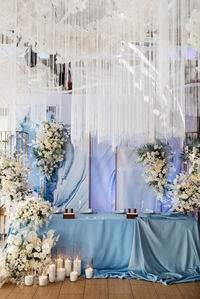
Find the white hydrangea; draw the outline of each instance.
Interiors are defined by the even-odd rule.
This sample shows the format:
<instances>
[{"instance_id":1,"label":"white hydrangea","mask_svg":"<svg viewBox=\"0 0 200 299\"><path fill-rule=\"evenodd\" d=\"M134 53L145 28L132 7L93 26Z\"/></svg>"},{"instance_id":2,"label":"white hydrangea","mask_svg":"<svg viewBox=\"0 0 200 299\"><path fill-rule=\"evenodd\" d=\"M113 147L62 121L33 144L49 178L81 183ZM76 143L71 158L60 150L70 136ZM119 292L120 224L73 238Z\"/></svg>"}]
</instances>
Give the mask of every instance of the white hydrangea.
<instances>
[{"instance_id":1,"label":"white hydrangea","mask_svg":"<svg viewBox=\"0 0 200 299\"><path fill-rule=\"evenodd\" d=\"M50 230L52 231L45 233L41 236L34 231L19 232L15 234L13 233L8 237L5 249L1 252L0 259L0 288L6 281L14 282L20 284L24 284L24 277L28 271L32 272L36 279L40 273L42 269L47 268L51 262L51 250L58 240L59 236L55 237L54 235L55 231Z\"/></svg>"},{"instance_id":2,"label":"white hydrangea","mask_svg":"<svg viewBox=\"0 0 200 299\"><path fill-rule=\"evenodd\" d=\"M26 157L22 155L16 155L16 157L9 158L4 156L0 156L0 185L1 193L0 204L5 206L8 214L10 214L11 210L15 208L19 202L25 200L26 196L31 194L32 192L28 185L28 176L30 172L31 168Z\"/></svg>"},{"instance_id":3,"label":"white hydrangea","mask_svg":"<svg viewBox=\"0 0 200 299\"><path fill-rule=\"evenodd\" d=\"M189 154L189 161L188 163L189 167L188 171L180 173L174 180L172 187L172 191L171 191L173 207L174 209L181 212L186 213L193 211L196 209L200 208L200 156L199 145L197 148L193 148L193 152Z\"/></svg>"},{"instance_id":4,"label":"white hydrangea","mask_svg":"<svg viewBox=\"0 0 200 299\"><path fill-rule=\"evenodd\" d=\"M148 144L145 146L138 149L138 153L139 157L136 162L142 163L143 166L145 166L145 180L149 185L153 186L154 190L156 193L159 200L162 200L165 193L169 186L168 180L168 176L170 165L171 167L171 162L168 161L171 157L166 150L165 150L163 145L155 143L156 144Z\"/></svg>"},{"instance_id":5,"label":"white hydrangea","mask_svg":"<svg viewBox=\"0 0 200 299\"><path fill-rule=\"evenodd\" d=\"M41 127L37 131L36 140L33 151L37 161L37 165L40 169L40 173L46 176L47 179L49 180L55 168L58 167L58 163L63 161L65 148L65 144L69 136L69 131L62 124L58 124L53 122L51 123L43 122Z\"/></svg>"},{"instance_id":6,"label":"white hydrangea","mask_svg":"<svg viewBox=\"0 0 200 299\"><path fill-rule=\"evenodd\" d=\"M34 228L36 231L40 227L45 223L46 223L46 227L52 217L52 211L50 203L47 201L43 201L41 200L37 197L27 197L25 200L20 202L17 206L16 210L12 213L11 214L10 219L13 224L11 225L15 228L19 229L20 225Z\"/></svg>"}]
</instances>

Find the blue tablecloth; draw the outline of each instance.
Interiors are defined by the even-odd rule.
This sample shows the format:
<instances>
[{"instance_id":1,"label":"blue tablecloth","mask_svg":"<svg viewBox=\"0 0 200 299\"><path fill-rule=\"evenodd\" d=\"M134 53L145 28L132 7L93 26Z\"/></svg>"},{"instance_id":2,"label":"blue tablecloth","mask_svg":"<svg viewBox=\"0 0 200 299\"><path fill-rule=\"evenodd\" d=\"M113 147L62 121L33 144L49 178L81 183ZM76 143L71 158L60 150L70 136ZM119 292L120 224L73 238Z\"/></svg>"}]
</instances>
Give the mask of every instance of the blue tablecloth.
<instances>
[{"instance_id":1,"label":"blue tablecloth","mask_svg":"<svg viewBox=\"0 0 200 299\"><path fill-rule=\"evenodd\" d=\"M134 227L134 235L132 248L132 252L129 265L130 275L135 278L160 282L164 284L168 284L200 280L200 234L197 221L193 218L173 213L175 214L164 214L138 218Z\"/></svg>"},{"instance_id":2,"label":"blue tablecloth","mask_svg":"<svg viewBox=\"0 0 200 299\"><path fill-rule=\"evenodd\" d=\"M49 226L49 229L55 229L60 236L57 247L65 247L68 252L71 252L78 247L81 253L81 257L83 261L88 258L93 258L94 277L98 278L109 277L129 277L128 268L132 247L135 220L127 220L125 215L118 215L111 213L106 214L104 213L97 213L99 214L86 215L76 214L76 219L62 219L62 215L53 215L53 218ZM84 262L83 267L84 269Z\"/></svg>"},{"instance_id":3,"label":"blue tablecloth","mask_svg":"<svg viewBox=\"0 0 200 299\"><path fill-rule=\"evenodd\" d=\"M170 214L168 213L160 215L146 215L142 214L136 219L126 219L126 215L98 213L100 214L82 215L77 214L75 219L63 219L61 214L54 214L48 229L53 229L61 236L56 246L63 248L68 254L79 247L82 260L93 258L94 278L118 277L123 278L134 278L160 282L166 284L200 280L200 233L198 224L196 220L181 214L174 213ZM84 261L82 264L82 270L84 270ZM40 233L47 229L43 228Z\"/></svg>"},{"instance_id":4,"label":"blue tablecloth","mask_svg":"<svg viewBox=\"0 0 200 299\"><path fill-rule=\"evenodd\" d=\"M125 278L131 277L161 282L165 284L180 282L200 280L200 235L197 220L178 213L155 215L146 215L142 214L136 219L126 219L126 215L118 215L111 213L100 213L91 215L76 215L76 219L70 220L63 220L61 215L54 215L49 228L54 229L60 234L60 238L57 247L66 247L68 251L72 251L74 246L79 246L82 259L93 257L94 278L115 277Z\"/></svg>"}]
</instances>

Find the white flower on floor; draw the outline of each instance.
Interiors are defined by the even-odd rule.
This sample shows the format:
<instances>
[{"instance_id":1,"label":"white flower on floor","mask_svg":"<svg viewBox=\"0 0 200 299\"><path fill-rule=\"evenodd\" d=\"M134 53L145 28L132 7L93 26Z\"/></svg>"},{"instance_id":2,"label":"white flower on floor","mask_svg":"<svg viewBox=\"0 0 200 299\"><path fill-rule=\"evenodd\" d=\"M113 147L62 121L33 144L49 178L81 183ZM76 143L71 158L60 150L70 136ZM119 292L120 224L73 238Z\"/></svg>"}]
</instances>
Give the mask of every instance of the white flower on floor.
<instances>
[{"instance_id":1,"label":"white flower on floor","mask_svg":"<svg viewBox=\"0 0 200 299\"><path fill-rule=\"evenodd\" d=\"M12 234L8 237L7 242L5 249L1 252L0 259L0 286L7 281L14 282L18 284L24 284L24 277L28 271L32 272L36 279L40 273L42 269L47 268L51 262L51 250L58 240L59 236L55 237L54 235L55 231L51 231L43 234L42 236L37 234L34 230L29 232L27 230L25 231L17 232L16 234Z\"/></svg>"}]
</instances>

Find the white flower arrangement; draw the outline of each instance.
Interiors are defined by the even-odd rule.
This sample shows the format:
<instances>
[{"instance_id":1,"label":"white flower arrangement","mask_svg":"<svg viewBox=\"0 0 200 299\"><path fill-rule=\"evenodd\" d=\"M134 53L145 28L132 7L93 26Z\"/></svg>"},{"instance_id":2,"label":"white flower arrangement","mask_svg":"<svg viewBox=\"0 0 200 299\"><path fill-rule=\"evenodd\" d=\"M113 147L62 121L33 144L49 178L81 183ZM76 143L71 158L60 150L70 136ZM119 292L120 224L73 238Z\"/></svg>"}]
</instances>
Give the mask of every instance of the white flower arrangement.
<instances>
[{"instance_id":1,"label":"white flower arrangement","mask_svg":"<svg viewBox=\"0 0 200 299\"><path fill-rule=\"evenodd\" d=\"M41 127L37 130L36 141L33 149L33 153L36 158L37 162L37 166L39 167L41 173L49 180L54 170L54 169L58 167L58 163L63 161L64 157L65 148L65 144L69 136L69 131L62 124L43 122L42 123Z\"/></svg>"},{"instance_id":2,"label":"white flower arrangement","mask_svg":"<svg viewBox=\"0 0 200 299\"><path fill-rule=\"evenodd\" d=\"M32 272L36 280L43 269L48 267L51 262L51 250L58 240L59 236L55 237L54 234L55 231L51 230L41 236L40 236L34 231L29 231L25 230L17 233L13 233L7 238L7 242L6 247L3 251L0 256L0 270L1 276L0 283L0 287L6 282L10 282L24 285L24 277L28 272Z\"/></svg>"},{"instance_id":3,"label":"white flower arrangement","mask_svg":"<svg viewBox=\"0 0 200 299\"><path fill-rule=\"evenodd\" d=\"M45 222L47 227L52 216L52 209L50 203L47 201L43 201L39 199L36 197L28 197L23 201L19 202L16 209L13 214L11 212L10 220L13 224L12 223L12 227L19 229L20 225L33 228L37 231L40 226L41 228Z\"/></svg>"},{"instance_id":4,"label":"white flower arrangement","mask_svg":"<svg viewBox=\"0 0 200 299\"><path fill-rule=\"evenodd\" d=\"M200 208L200 145L196 146L198 147L194 147L191 153L186 146L185 153L189 159L188 163L189 167L188 171L180 173L174 180L172 187L172 192L171 190L173 209L180 212L187 213L193 211L196 209Z\"/></svg>"},{"instance_id":5,"label":"white flower arrangement","mask_svg":"<svg viewBox=\"0 0 200 299\"><path fill-rule=\"evenodd\" d=\"M9 214L13 207L14 207L20 202L24 200L27 196L31 194L32 192L28 185L28 176L30 172L31 168L28 162L26 157L22 155L15 155L14 157L10 158L3 156L0 157L0 186L1 192L0 205L4 206Z\"/></svg>"},{"instance_id":6,"label":"white flower arrangement","mask_svg":"<svg viewBox=\"0 0 200 299\"><path fill-rule=\"evenodd\" d=\"M162 200L165 194L169 184L168 179L169 169L171 165L170 159L171 157L169 153L169 147L167 144L159 143L161 144L154 143L156 144L147 144L139 148L138 147L137 153L139 157L137 160L138 163L142 163L142 165L146 167L144 177L145 175L145 181L149 184L147 185L153 186L155 192L156 192L158 200Z\"/></svg>"}]
</instances>

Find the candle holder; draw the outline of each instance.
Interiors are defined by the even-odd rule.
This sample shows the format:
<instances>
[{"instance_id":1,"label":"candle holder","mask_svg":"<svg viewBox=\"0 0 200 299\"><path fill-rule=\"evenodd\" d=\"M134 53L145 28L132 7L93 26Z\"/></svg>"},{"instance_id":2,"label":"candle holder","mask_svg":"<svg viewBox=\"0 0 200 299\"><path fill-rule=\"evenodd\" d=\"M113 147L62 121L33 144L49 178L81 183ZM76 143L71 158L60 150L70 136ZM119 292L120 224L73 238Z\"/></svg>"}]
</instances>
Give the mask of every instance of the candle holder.
<instances>
[{"instance_id":1,"label":"candle holder","mask_svg":"<svg viewBox=\"0 0 200 299\"><path fill-rule=\"evenodd\" d=\"M93 276L93 262L92 258L88 258L87 260L86 258L85 271L85 275L86 279L91 279Z\"/></svg>"},{"instance_id":2,"label":"candle holder","mask_svg":"<svg viewBox=\"0 0 200 299\"><path fill-rule=\"evenodd\" d=\"M54 281L55 283L56 266L56 259L52 259L52 262L49 266L48 270L49 278L49 282L53 283Z\"/></svg>"},{"instance_id":3,"label":"candle holder","mask_svg":"<svg viewBox=\"0 0 200 299\"><path fill-rule=\"evenodd\" d=\"M79 277L81 274L81 259L79 254L77 254L73 256L75 256L75 257L73 261L73 272L77 272Z\"/></svg>"},{"instance_id":4,"label":"candle holder","mask_svg":"<svg viewBox=\"0 0 200 299\"><path fill-rule=\"evenodd\" d=\"M58 249L57 247L56 254L56 267L59 268L63 268L64 266L64 255L65 249L63 247L59 247Z\"/></svg>"},{"instance_id":5,"label":"candle holder","mask_svg":"<svg viewBox=\"0 0 200 299\"><path fill-rule=\"evenodd\" d=\"M65 263L65 267L66 277L69 277L71 272L72 272L72 261L70 256L66 256Z\"/></svg>"},{"instance_id":6,"label":"candle holder","mask_svg":"<svg viewBox=\"0 0 200 299\"><path fill-rule=\"evenodd\" d=\"M46 269L43 269L42 273L39 277L39 286L46 286L48 284L48 280L47 276Z\"/></svg>"},{"instance_id":7,"label":"candle holder","mask_svg":"<svg viewBox=\"0 0 200 299\"><path fill-rule=\"evenodd\" d=\"M26 286L32 286L34 282L33 275L33 273L32 272L28 272L26 276L25 277L25 281L24 282Z\"/></svg>"},{"instance_id":8,"label":"candle holder","mask_svg":"<svg viewBox=\"0 0 200 299\"><path fill-rule=\"evenodd\" d=\"M65 272L65 268L57 268L57 281L64 281L66 275Z\"/></svg>"}]
</instances>

